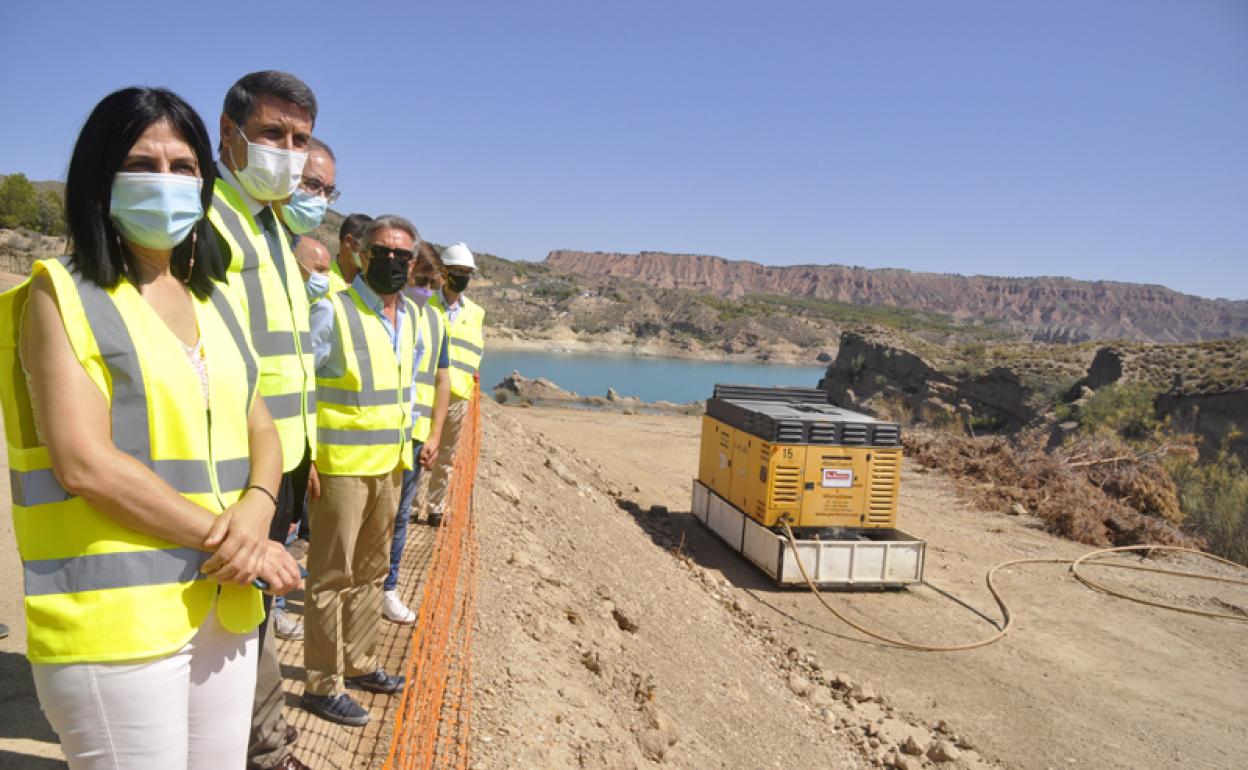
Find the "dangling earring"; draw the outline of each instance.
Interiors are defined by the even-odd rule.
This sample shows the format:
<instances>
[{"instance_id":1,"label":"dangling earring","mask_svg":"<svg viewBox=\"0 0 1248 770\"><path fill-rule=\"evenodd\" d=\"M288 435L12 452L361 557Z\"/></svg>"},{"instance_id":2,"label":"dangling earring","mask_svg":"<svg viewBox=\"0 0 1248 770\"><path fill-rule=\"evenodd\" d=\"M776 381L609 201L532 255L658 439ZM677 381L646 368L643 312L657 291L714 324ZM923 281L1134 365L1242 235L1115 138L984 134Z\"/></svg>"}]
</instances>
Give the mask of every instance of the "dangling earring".
<instances>
[{"instance_id":1,"label":"dangling earring","mask_svg":"<svg viewBox=\"0 0 1248 770\"><path fill-rule=\"evenodd\" d=\"M197 242L197 232L192 232L192 248L188 265L187 273L184 282L189 285L191 278L195 262L195 254Z\"/></svg>"}]
</instances>

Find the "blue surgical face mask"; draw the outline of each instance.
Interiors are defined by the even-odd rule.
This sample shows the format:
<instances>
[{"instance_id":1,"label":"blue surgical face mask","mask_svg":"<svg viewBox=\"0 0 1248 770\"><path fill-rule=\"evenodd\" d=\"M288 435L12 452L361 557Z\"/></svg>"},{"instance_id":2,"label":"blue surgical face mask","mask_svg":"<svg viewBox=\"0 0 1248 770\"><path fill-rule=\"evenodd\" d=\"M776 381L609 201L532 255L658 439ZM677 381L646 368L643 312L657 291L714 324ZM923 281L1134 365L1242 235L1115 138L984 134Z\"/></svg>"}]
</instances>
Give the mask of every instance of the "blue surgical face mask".
<instances>
[{"instance_id":1,"label":"blue surgical face mask","mask_svg":"<svg viewBox=\"0 0 1248 770\"><path fill-rule=\"evenodd\" d=\"M307 294L309 302L314 302L326 296L329 290L329 276L323 273L311 272L305 284Z\"/></svg>"},{"instance_id":2,"label":"blue surgical face mask","mask_svg":"<svg viewBox=\"0 0 1248 770\"><path fill-rule=\"evenodd\" d=\"M201 178L178 174L148 173L116 173L111 191L110 216L127 241L152 249L170 249L184 241L204 213L200 196L202 182Z\"/></svg>"},{"instance_id":3,"label":"blue surgical face mask","mask_svg":"<svg viewBox=\"0 0 1248 770\"><path fill-rule=\"evenodd\" d=\"M290 200L282 206L283 219L288 228L297 235L302 235L310 232L320 225L325 215L328 204L327 200L322 196L309 193L301 189L297 189L291 196Z\"/></svg>"}]
</instances>

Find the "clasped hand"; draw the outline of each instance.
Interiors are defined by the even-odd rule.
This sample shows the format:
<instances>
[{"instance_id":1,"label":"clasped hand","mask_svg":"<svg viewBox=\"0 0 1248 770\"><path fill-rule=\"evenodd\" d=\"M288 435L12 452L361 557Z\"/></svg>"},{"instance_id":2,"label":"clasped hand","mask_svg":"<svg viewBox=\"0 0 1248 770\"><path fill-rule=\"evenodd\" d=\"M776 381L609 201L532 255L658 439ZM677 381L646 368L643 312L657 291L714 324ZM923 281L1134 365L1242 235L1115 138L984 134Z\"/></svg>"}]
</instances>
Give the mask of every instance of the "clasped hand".
<instances>
[{"instance_id":1,"label":"clasped hand","mask_svg":"<svg viewBox=\"0 0 1248 770\"><path fill-rule=\"evenodd\" d=\"M217 517L204 541L204 547L216 550L200 569L203 574L220 583L250 584L258 577L269 585L268 592L274 595L283 595L298 587L301 582L298 565L281 544L269 539L268 535L273 512L272 500L262 495L249 492Z\"/></svg>"}]
</instances>

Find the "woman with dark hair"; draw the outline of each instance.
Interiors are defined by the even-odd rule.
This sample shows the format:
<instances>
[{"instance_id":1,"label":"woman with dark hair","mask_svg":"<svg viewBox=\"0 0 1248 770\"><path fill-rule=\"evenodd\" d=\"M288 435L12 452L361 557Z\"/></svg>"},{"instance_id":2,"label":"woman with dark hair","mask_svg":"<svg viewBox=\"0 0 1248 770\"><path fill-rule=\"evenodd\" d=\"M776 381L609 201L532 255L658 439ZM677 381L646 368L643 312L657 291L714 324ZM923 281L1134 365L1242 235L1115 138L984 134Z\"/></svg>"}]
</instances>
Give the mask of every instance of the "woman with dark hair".
<instances>
[{"instance_id":1,"label":"woman with dark hair","mask_svg":"<svg viewBox=\"0 0 1248 770\"><path fill-rule=\"evenodd\" d=\"M267 537L282 461L276 430L257 389L257 364L230 293L213 280L221 265L204 213L211 201L214 175L211 146L202 121L185 101L165 89L125 88L97 104L84 125L71 158L65 191L71 253L63 259L37 261L27 282L0 296L0 377L10 462L15 530L24 568L28 649L40 702L73 768L243 768L245 761L256 665L256 629L264 613L257 584L281 595L299 584L298 565Z\"/></svg>"}]
</instances>

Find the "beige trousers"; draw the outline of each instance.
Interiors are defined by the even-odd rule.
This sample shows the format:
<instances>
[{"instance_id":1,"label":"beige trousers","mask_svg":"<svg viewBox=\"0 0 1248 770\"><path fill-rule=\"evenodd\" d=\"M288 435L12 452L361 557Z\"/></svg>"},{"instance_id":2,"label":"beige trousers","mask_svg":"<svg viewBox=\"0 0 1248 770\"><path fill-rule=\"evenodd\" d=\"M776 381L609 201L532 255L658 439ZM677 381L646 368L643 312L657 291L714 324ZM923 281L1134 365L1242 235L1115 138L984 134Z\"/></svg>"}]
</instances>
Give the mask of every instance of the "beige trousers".
<instances>
[{"instance_id":1,"label":"beige trousers","mask_svg":"<svg viewBox=\"0 0 1248 770\"><path fill-rule=\"evenodd\" d=\"M304 651L308 693L328 696L340 690L342 677L369 674L378 667L375 651L381 617L382 585L388 571L393 525L400 495L402 472L401 465L387 475L371 477L320 476L321 496L311 502L308 512L312 534L307 558L308 576L305 589L305 628Z\"/></svg>"},{"instance_id":2,"label":"beige trousers","mask_svg":"<svg viewBox=\"0 0 1248 770\"><path fill-rule=\"evenodd\" d=\"M451 480L455 450L460 438L471 399L452 399L449 403L441 437L441 441L436 461L430 475L427 496L427 511L440 515L444 513Z\"/></svg>"}]
</instances>

